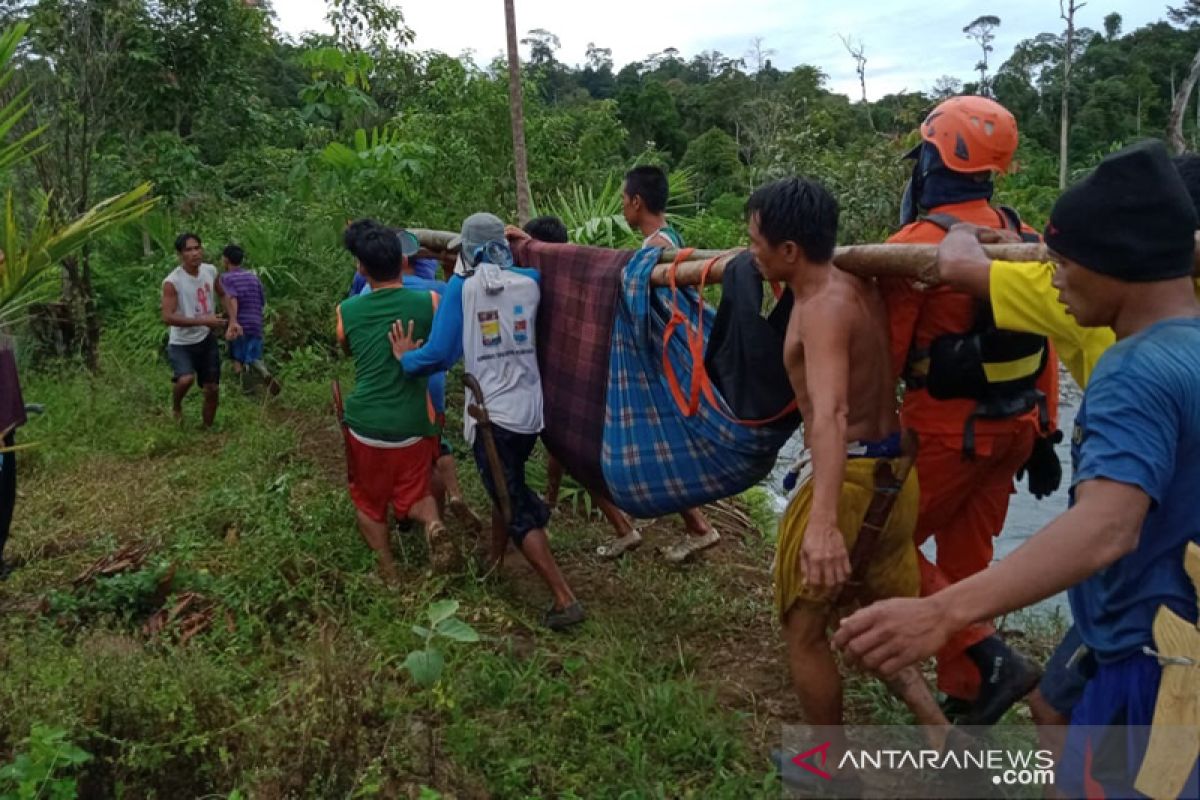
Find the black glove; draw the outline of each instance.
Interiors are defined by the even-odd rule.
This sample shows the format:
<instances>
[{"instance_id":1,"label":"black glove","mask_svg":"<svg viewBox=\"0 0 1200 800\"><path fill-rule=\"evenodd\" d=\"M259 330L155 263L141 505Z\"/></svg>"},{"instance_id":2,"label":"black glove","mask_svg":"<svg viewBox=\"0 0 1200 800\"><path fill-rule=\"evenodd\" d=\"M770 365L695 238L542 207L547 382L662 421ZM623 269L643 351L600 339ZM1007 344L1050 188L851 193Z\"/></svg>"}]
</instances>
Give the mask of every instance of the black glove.
<instances>
[{"instance_id":1,"label":"black glove","mask_svg":"<svg viewBox=\"0 0 1200 800\"><path fill-rule=\"evenodd\" d=\"M1028 486L1030 493L1040 500L1052 494L1060 487L1062 478L1062 466L1053 446L1064 440L1062 430L1057 430L1048 436L1036 438L1030 457L1016 474L1018 481L1028 472Z\"/></svg>"}]
</instances>

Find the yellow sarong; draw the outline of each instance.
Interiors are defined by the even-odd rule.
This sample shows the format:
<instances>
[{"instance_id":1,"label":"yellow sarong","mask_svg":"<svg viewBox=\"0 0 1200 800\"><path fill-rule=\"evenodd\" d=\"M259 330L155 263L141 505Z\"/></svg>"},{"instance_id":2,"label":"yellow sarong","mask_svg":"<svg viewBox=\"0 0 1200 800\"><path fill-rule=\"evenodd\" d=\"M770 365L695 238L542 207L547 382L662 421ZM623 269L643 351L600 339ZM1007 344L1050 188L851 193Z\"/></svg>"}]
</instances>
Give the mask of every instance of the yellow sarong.
<instances>
[{"instance_id":1,"label":"yellow sarong","mask_svg":"<svg viewBox=\"0 0 1200 800\"><path fill-rule=\"evenodd\" d=\"M864 573L856 599L866 603L890 597L914 597L919 595L920 581L916 547L913 538L919 506L919 491L916 470L910 472ZM780 523L774 571L776 608L782 620L796 602L831 605L840 589L808 587L801 576L799 558L804 534L812 507L813 483L811 477L797 490ZM838 506L838 527L844 537L848 554L852 551L873 495L876 458L850 458L846 464L846 471Z\"/></svg>"}]
</instances>

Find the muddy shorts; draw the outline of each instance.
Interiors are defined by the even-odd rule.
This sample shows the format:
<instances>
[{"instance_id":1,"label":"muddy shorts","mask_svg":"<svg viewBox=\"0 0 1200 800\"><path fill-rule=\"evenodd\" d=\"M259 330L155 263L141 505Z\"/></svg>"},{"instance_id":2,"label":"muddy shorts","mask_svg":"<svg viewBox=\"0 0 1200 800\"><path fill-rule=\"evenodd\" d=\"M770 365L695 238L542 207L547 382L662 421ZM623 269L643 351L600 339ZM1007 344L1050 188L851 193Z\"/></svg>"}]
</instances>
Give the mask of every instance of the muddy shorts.
<instances>
[{"instance_id":1,"label":"muddy shorts","mask_svg":"<svg viewBox=\"0 0 1200 800\"><path fill-rule=\"evenodd\" d=\"M897 499L863 577L863 584L855 599L865 603L891 597L915 597L919 595L920 583L916 549L912 539L919 505L919 488L915 470L910 472ZM813 588L804 583L800 569L800 554L804 534L812 508L813 482L810 475L801 485L789 505L780 524L774 570L776 610L782 620L797 602L831 607L841 589ZM838 527L844 537L847 553L852 552L873 495L875 469L879 458L848 458L838 509Z\"/></svg>"}]
</instances>

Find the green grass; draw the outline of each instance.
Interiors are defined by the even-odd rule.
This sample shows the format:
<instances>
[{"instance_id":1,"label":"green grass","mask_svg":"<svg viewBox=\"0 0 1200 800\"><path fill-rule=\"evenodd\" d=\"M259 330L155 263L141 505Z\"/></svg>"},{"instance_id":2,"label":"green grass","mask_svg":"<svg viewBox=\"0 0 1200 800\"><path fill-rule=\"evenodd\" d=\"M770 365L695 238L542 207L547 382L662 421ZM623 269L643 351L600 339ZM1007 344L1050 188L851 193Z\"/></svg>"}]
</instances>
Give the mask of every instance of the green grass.
<instances>
[{"instance_id":1,"label":"green grass","mask_svg":"<svg viewBox=\"0 0 1200 800\"><path fill-rule=\"evenodd\" d=\"M799 721L770 608L770 544L760 530L729 537L700 563L669 569L652 550L679 534L678 520L662 520L649 530L647 546L619 564L600 563L591 552L610 534L602 523L560 506L551 525L554 549L591 618L576 634L554 635L536 625L548 595L517 554L510 556L500 580L481 584L469 576L431 576L419 538L397 539L404 580L396 590L375 578L373 554L359 541L345 489L341 441L328 409L328 381L347 369L313 353L290 360L282 372L286 392L269 404L226 391L214 432L198 431L199 399L190 399L182 429L170 421L166 365L117 360L107 353L100 378L64 371L26 375L26 399L47 403L47 414L22 430L22 441L40 443L22 460L22 493L8 555L25 564L0 586L0 763L10 760L37 724L58 732L94 757L74 769L81 795L147 797L416 797L423 786L460 797L778 797L766 758L784 723ZM449 645L444 679L431 691L421 690L399 666L423 641L414 631L432 600L459 600L459 616L486 637L481 643ZM213 627L188 642L142 632L162 576L176 570L168 607L186 590L217 603ZM77 590L71 581L96 560L131 542L154 544L143 568ZM900 720L904 715L875 683L852 681L849 709L857 719ZM458 471L473 507L486 508L473 465L464 457ZM762 496L743 501L759 527L772 527ZM460 425L459 401L452 390L450 430Z\"/></svg>"}]
</instances>

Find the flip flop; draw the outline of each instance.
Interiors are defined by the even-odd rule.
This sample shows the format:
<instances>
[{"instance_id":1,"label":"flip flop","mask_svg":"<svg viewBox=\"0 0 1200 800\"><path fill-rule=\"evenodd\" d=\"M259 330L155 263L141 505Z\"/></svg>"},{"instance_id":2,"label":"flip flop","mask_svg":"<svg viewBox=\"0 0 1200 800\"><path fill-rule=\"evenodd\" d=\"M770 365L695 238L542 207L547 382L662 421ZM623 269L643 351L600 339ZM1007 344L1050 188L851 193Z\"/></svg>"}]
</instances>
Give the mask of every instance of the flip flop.
<instances>
[{"instance_id":1,"label":"flip flop","mask_svg":"<svg viewBox=\"0 0 1200 800\"><path fill-rule=\"evenodd\" d=\"M428 545L430 567L437 573L443 573L453 570L457 556L456 549L448 534L445 525L440 522L433 522L426 526L425 533Z\"/></svg>"},{"instance_id":2,"label":"flip flop","mask_svg":"<svg viewBox=\"0 0 1200 800\"><path fill-rule=\"evenodd\" d=\"M689 534L680 543L664 548L660 551L664 559L670 563L682 563L694 554L714 546L720 542L722 536L714 529L710 529L708 533L701 536Z\"/></svg>"},{"instance_id":3,"label":"flip flop","mask_svg":"<svg viewBox=\"0 0 1200 800\"><path fill-rule=\"evenodd\" d=\"M643 540L636 527L630 534L613 540L609 544L601 545L596 549L596 555L605 560L613 560L619 558L627 552L635 550L642 544Z\"/></svg>"}]
</instances>

